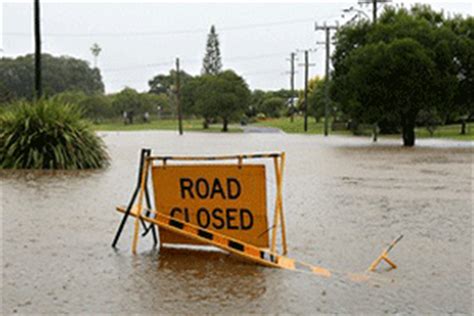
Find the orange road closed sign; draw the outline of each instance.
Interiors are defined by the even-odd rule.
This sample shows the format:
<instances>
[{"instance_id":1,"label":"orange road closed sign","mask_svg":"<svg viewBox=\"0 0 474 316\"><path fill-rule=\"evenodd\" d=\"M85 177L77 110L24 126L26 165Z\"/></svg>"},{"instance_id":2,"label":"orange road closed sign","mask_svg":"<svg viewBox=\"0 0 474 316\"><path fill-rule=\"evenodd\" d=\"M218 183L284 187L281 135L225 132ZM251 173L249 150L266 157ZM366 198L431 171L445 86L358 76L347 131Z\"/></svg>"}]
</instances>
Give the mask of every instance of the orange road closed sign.
<instances>
[{"instance_id":1,"label":"orange road closed sign","mask_svg":"<svg viewBox=\"0 0 474 316\"><path fill-rule=\"evenodd\" d=\"M268 224L266 208L266 181L264 165L184 165L153 166L152 175L156 210L160 213L170 216L242 241L263 248L269 248L268 233ZM160 229L160 242L166 244L200 244L200 243L165 230Z\"/></svg>"}]
</instances>

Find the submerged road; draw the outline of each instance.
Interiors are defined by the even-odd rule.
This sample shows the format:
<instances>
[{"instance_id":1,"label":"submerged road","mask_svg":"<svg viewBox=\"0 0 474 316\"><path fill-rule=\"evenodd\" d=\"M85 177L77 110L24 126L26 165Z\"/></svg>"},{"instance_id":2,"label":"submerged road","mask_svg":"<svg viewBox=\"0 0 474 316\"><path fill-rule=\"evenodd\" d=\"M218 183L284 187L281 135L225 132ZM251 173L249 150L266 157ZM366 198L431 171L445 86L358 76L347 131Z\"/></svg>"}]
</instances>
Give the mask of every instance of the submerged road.
<instances>
[{"instance_id":1,"label":"submerged road","mask_svg":"<svg viewBox=\"0 0 474 316\"><path fill-rule=\"evenodd\" d=\"M284 133L283 131L277 128L271 127L265 127L248 125L246 126L239 126L243 129L244 133Z\"/></svg>"},{"instance_id":2,"label":"submerged road","mask_svg":"<svg viewBox=\"0 0 474 316\"><path fill-rule=\"evenodd\" d=\"M270 133L187 133L180 137L174 132L101 132L112 159L110 167L100 171L64 172L56 171L0 171L1 196L2 314L20 313L49 314L67 313L84 314L230 313L357 314L472 314L472 186L473 146L469 143L434 140L418 140L415 148L402 148L400 140L384 139L374 145L368 138ZM352 282L336 277L324 278L251 264L221 252L177 250L153 248L151 235L140 241L137 256L130 252L133 223L128 222L116 250L109 247L121 218L114 206L127 203L135 187L139 150L144 147L152 148L154 154L203 155L285 151L287 164L284 173L283 204L290 257L335 271L364 272L391 240L403 233L404 238L390 254L390 259L398 265L398 270L388 271L385 263L375 275L386 282ZM273 218L275 187L272 161L258 160L266 166L268 220Z\"/></svg>"}]
</instances>

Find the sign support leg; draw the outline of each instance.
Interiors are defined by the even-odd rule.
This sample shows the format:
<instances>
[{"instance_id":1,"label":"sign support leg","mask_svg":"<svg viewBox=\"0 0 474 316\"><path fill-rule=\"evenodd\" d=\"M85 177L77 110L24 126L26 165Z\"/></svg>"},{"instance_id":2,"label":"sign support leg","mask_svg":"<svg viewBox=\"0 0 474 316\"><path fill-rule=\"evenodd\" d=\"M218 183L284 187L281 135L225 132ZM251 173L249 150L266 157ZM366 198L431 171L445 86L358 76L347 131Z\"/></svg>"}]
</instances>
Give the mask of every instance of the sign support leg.
<instances>
[{"instance_id":1,"label":"sign support leg","mask_svg":"<svg viewBox=\"0 0 474 316\"><path fill-rule=\"evenodd\" d=\"M138 182L136 188L128 205L125 213L120 224L112 244L112 247L115 248L118 241L120 237L127 219L130 214L131 210L141 186L141 179L142 171L145 159L151 154L151 150L149 149L142 149L140 157L140 162L138 176Z\"/></svg>"},{"instance_id":2,"label":"sign support leg","mask_svg":"<svg viewBox=\"0 0 474 316\"><path fill-rule=\"evenodd\" d=\"M274 161L276 188L276 194L274 216L273 229L272 233L271 250L272 252L276 252L276 243L277 231L279 224L279 219L281 222L281 236L282 240L283 254L287 254L286 230L284 217L283 213L282 192L282 174L284 169L285 157L284 153L280 156L280 160L279 162L278 157L274 157Z\"/></svg>"},{"instance_id":3,"label":"sign support leg","mask_svg":"<svg viewBox=\"0 0 474 316\"><path fill-rule=\"evenodd\" d=\"M279 177L278 185L279 209L280 216L281 222L281 233L283 249L283 255L287 255L287 248L286 229L286 225L284 217L283 209L282 196L283 174L285 162L285 153L282 153L280 160Z\"/></svg>"},{"instance_id":4,"label":"sign support leg","mask_svg":"<svg viewBox=\"0 0 474 316\"><path fill-rule=\"evenodd\" d=\"M150 210L152 209L150 197L148 189L148 186L145 185L145 197L147 206L147 210L146 215L148 217L150 216L151 212ZM157 236L156 231L155 224L149 224L149 227L147 228L142 236L145 236L149 231L151 228L154 244L156 246L158 241L157 240Z\"/></svg>"},{"instance_id":5,"label":"sign support leg","mask_svg":"<svg viewBox=\"0 0 474 316\"><path fill-rule=\"evenodd\" d=\"M277 189L276 190L276 195L274 213L273 227L272 234L271 247L271 251L272 253L276 253L276 242L278 225L279 215L279 172L278 161L278 157L274 157L275 175L275 180Z\"/></svg>"},{"instance_id":6,"label":"sign support leg","mask_svg":"<svg viewBox=\"0 0 474 316\"><path fill-rule=\"evenodd\" d=\"M139 225L140 221L142 218L143 200L145 191L145 187L148 170L149 162L147 159L145 159L141 177L141 183L138 200L137 207L137 215L135 219L134 228L134 232L132 246L132 253L136 255L136 251L138 243L139 231L140 227Z\"/></svg>"}]
</instances>

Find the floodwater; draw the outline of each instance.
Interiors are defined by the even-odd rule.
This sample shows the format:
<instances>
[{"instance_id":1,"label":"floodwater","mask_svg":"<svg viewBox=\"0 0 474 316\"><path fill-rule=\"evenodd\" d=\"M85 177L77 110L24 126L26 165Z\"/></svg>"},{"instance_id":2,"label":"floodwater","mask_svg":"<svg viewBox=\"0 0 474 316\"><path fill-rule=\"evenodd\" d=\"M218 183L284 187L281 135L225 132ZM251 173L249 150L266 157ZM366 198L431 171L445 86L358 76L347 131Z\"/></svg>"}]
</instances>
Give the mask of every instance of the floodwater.
<instances>
[{"instance_id":1,"label":"floodwater","mask_svg":"<svg viewBox=\"0 0 474 316\"><path fill-rule=\"evenodd\" d=\"M113 162L108 169L96 172L1 172L2 266L2 314L19 313L205 313L435 313L472 313L472 293L473 287L472 144L432 140L418 140L416 148L402 148L398 140L389 140L373 145L368 139L277 134L212 134L188 133L181 137L171 132L103 132ZM121 217L114 209L116 205L127 203L136 182L136 171L139 149L146 146L161 154L221 154L285 150L287 154L287 167L285 171L284 200L290 257L338 271L363 272L389 242L400 234L405 236L389 255L399 268L388 272L385 265L366 282L354 282L340 277L326 278L249 264L227 254L216 252L153 249L150 235L139 241L139 254L133 256L130 251L132 224L127 225L116 251L110 245Z\"/></svg>"}]
</instances>

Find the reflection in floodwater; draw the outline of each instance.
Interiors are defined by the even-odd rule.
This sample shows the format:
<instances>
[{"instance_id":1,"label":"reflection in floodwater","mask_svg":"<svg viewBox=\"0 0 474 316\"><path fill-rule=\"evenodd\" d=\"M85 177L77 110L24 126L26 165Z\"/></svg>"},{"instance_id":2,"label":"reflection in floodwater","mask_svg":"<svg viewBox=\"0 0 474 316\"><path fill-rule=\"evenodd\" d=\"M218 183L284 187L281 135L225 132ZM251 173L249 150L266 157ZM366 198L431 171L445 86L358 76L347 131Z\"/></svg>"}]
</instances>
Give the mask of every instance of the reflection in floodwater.
<instances>
[{"instance_id":1,"label":"reflection in floodwater","mask_svg":"<svg viewBox=\"0 0 474 316\"><path fill-rule=\"evenodd\" d=\"M183 313L444 313L472 313L472 166L473 144L447 141L419 140L415 148L402 148L397 141L391 140L372 145L368 139L274 134L185 134L182 138L171 132L114 132L103 134L113 160L109 168L102 171L70 172L1 172L2 262L2 313ZM290 257L339 271L363 272L391 240L403 233L405 237L389 256L400 268L387 273L383 265L371 282L353 282L336 277L328 279L252 265L222 252L187 251L172 249L153 249L151 237L140 240L138 256L130 253L132 223L128 224L116 250L109 247L121 216L115 210L115 205L127 203L135 184L138 155L141 147L151 147L156 154L224 154L285 150L287 154L287 166L285 170L284 201ZM270 184L267 190L271 196L275 192Z\"/></svg>"},{"instance_id":2,"label":"reflection in floodwater","mask_svg":"<svg viewBox=\"0 0 474 316\"><path fill-rule=\"evenodd\" d=\"M181 249L172 249L162 248L159 253L158 264L158 273L163 272L174 276L173 281L174 286L179 290L184 289L186 296L185 301L208 302L210 304L212 299L216 303L236 300L236 299L249 302L249 303L257 301L265 293L266 289L265 278L263 272L265 268L249 263L241 261L234 256L218 251L200 251L196 250L184 251ZM229 269L222 269L223 266L229 265ZM239 283L239 287L234 286Z\"/></svg>"}]
</instances>

